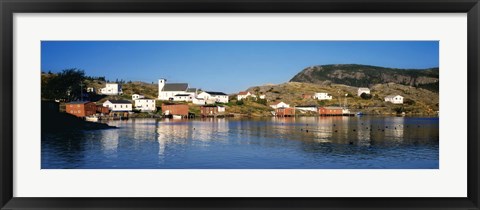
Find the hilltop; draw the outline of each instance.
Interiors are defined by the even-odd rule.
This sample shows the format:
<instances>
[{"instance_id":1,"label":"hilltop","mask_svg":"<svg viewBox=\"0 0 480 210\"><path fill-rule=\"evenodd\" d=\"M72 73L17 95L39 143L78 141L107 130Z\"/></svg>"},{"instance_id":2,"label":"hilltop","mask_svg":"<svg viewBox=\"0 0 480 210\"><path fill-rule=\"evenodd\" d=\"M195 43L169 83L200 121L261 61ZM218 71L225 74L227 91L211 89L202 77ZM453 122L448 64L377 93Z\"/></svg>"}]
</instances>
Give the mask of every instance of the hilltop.
<instances>
[{"instance_id":1,"label":"hilltop","mask_svg":"<svg viewBox=\"0 0 480 210\"><path fill-rule=\"evenodd\" d=\"M308 67L304 69L293 77L289 82L297 82L321 84L328 84L332 83L358 87L371 87L377 84L395 83L398 84L426 89L434 92L438 92L439 84L439 68L417 69L400 69L366 65L352 64L333 64L331 65L320 65Z\"/></svg>"}]
</instances>

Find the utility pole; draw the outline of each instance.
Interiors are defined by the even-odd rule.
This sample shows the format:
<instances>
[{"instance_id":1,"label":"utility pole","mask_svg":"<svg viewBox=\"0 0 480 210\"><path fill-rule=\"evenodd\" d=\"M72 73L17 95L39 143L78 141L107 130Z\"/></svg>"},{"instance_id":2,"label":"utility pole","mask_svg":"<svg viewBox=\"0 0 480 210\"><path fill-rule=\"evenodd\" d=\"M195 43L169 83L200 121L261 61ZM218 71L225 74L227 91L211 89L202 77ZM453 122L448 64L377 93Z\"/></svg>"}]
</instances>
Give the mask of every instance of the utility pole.
<instances>
[{"instance_id":1,"label":"utility pole","mask_svg":"<svg viewBox=\"0 0 480 210\"><path fill-rule=\"evenodd\" d=\"M83 101L83 83L80 83L80 87L81 87L80 91L81 95L80 94L81 98L81 101Z\"/></svg>"}]
</instances>

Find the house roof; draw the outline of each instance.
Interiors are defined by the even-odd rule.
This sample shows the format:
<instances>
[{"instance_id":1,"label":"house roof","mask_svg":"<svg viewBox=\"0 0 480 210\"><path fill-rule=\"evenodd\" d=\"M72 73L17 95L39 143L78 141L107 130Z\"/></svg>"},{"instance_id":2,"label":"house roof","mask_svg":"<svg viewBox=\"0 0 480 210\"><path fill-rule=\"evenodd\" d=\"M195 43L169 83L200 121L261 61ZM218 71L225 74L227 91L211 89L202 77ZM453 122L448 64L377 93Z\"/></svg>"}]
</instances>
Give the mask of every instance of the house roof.
<instances>
[{"instance_id":1,"label":"house roof","mask_svg":"<svg viewBox=\"0 0 480 210\"><path fill-rule=\"evenodd\" d=\"M222 92L218 92L208 91L204 91L207 93L211 95L228 95Z\"/></svg>"},{"instance_id":2,"label":"house roof","mask_svg":"<svg viewBox=\"0 0 480 210\"><path fill-rule=\"evenodd\" d=\"M371 90L368 88L358 88L358 90Z\"/></svg>"},{"instance_id":3,"label":"house roof","mask_svg":"<svg viewBox=\"0 0 480 210\"><path fill-rule=\"evenodd\" d=\"M131 104L131 102L127 100L107 100L113 104Z\"/></svg>"},{"instance_id":4,"label":"house roof","mask_svg":"<svg viewBox=\"0 0 480 210\"><path fill-rule=\"evenodd\" d=\"M89 101L75 101L67 103L68 104L85 104L91 102Z\"/></svg>"},{"instance_id":5,"label":"house roof","mask_svg":"<svg viewBox=\"0 0 480 210\"><path fill-rule=\"evenodd\" d=\"M307 108L314 107L318 107L315 105L300 105L295 107L302 107L300 108L304 107Z\"/></svg>"},{"instance_id":6,"label":"house roof","mask_svg":"<svg viewBox=\"0 0 480 210\"><path fill-rule=\"evenodd\" d=\"M250 92L246 91L241 91L241 93L240 91L238 95L246 95Z\"/></svg>"},{"instance_id":7,"label":"house roof","mask_svg":"<svg viewBox=\"0 0 480 210\"><path fill-rule=\"evenodd\" d=\"M189 94L177 94L174 96L192 96Z\"/></svg>"},{"instance_id":8,"label":"house roof","mask_svg":"<svg viewBox=\"0 0 480 210\"><path fill-rule=\"evenodd\" d=\"M197 88L189 88L185 91L188 92L196 92L197 90Z\"/></svg>"},{"instance_id":9,"label":"house roof","mask_svg":"<svg viewBox=\"0 0 480 210\"><path fill-rule=\"evenodd\" d=\"M165 84L162 90L163 91L186 91L188 88L188 83L168 83L170 84Z\"/></svg>"},{"instance_id":10,"label":"house roof","mask_svg":"<svg viewBox=\"0 0 480 210\"><path fill-rule=\"evenodd\" d=\"M284 103L283 101L279 101L281 102L276 102L269 104L272 105L277 105L281 103ZM285 103L285 104L286 104L287 103Z\"/></svg>"}]
</instances>

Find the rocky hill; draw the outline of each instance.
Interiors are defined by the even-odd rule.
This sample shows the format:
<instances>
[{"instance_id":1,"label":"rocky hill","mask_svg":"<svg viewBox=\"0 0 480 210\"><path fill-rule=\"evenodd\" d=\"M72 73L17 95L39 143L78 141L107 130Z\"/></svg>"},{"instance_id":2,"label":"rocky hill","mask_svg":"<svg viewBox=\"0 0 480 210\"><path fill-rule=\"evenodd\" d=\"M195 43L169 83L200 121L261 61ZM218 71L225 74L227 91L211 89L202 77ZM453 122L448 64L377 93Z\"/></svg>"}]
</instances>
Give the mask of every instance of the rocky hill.
<instances>
[{"instance_id":1,"label":"rocky hill","mask_svg":"<svg viewBox=\"0 0 480 210\"><path fill-rule=\"evenodd\" d=\"M321 84L327 85L332 83L358 87L371 87L377 84L395 83L398 84L426 89L434 92L438 92L439 84L439 68L421 69L399 69L365 65L351 64L336 64L334 65L322 65L307 67L292 78L289 82L297 82Z\"/></svg>"},{"instance_id":2,"label":"rocky hill","mask_svg":"<svg viewBox=\"0 0 480 210\"><path fill-rule=\"evenodd\" d=\"M319 84L295 82L288 82L277 85L268 85L252 87L246 90L256 94L265 94L269 103L283 101L293 106L304 105L333 106L346 106L354 111L361 111L365 113L376 114L392 114L398 110L407 114L424 115L435 115L439 108L439 97L438 93L424 89L405 85L392 83L371 85L371 93L373 97L370 99L363 99L357 96L357 87L339 84ZM303 98L302 94L312 95L317 92L326 92L333 96L333 100L324 101L320 101L310 98ZM403 105L395 105L384 101L384 96L398 94L405 97Z\"/></svg>"}]
</instances>

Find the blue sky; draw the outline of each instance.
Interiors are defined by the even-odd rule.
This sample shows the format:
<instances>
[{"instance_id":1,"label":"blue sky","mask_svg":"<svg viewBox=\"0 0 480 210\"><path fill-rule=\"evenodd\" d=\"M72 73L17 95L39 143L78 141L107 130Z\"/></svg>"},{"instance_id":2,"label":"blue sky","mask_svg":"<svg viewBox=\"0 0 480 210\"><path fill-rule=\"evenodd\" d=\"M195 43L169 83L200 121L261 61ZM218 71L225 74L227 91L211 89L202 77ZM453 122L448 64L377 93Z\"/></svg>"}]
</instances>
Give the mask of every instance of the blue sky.
<instances>
[{"instance_id":1,"label":"blue sky","mask_svg":"<svg viewBox=\"0 0 480 210\"><path fill-rule=\"evenodd\" d=\"M277 84L287 82L296 74L308 66L330 64L363 64L396 68L430 68L439 66L439 45L437 41L42 41L41 48L41 70L56 72L70 68L78 68L84 70L88 76L104 76L110 80L122 79L126 81L133 81L156 82L160 78L166 78L167 82L188 82L190 86L215 91L230 93L241 91L250 87L270 83Z\"/></svg>"}]
</instances>

